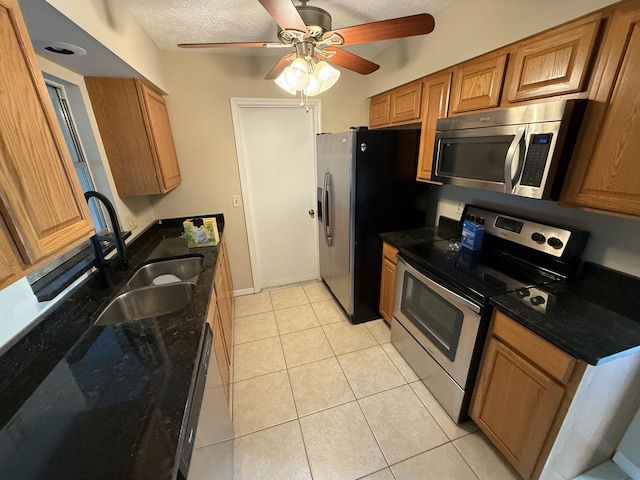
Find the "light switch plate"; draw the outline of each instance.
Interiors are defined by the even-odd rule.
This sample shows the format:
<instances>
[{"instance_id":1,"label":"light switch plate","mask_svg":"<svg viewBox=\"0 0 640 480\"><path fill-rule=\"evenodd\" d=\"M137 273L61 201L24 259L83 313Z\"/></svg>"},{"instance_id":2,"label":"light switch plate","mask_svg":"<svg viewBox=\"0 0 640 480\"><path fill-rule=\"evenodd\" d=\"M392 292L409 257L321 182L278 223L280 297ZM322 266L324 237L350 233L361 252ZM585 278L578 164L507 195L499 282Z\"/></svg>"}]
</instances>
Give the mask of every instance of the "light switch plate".
<instances>
[{"instance_id":1,"label":"light switch plate","mask_svg":"<svg viewBox=\"0 0 640 480\"><path fill-rule=\"evenodd\" d=\"M242 205L241 196L239 195L232 195L232 203L234 208L237 207L241 207Z\"/></svg>"}]
</instances>

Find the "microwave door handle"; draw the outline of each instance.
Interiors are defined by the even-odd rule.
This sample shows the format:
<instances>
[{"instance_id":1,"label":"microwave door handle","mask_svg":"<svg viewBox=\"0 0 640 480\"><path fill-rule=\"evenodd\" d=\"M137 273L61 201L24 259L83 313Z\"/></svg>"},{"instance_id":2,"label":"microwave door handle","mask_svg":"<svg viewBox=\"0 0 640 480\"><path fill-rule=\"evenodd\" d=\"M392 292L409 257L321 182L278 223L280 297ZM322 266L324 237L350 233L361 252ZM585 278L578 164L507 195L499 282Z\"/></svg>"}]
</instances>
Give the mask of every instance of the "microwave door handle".
<instances>
[{"instance_id":1,"label":"microwave door handle","mask_svg":"<svg viewBox=\"0 0 640 480\"><path fill-rule=\"evenodd\" d=\"M512 177L512 167L515 156L519 146L524 137L526 129L525 127L519 127L507 151L506 159L504 169L505 189L505 193L512 193L513 189L513 185L519 175L523 165L518 156L518 167L515 176Z\"/></svg>"}]
</instances>

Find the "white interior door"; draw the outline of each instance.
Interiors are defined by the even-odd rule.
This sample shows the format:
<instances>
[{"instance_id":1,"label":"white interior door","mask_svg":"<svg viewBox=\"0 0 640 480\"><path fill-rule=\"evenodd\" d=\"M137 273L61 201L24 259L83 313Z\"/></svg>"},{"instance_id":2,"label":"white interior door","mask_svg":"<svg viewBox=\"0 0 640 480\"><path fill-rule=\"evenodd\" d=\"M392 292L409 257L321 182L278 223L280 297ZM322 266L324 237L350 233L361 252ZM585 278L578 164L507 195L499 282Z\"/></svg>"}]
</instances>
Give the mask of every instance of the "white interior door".
<instances>
[{"instance_id":1,"label":"white interior door","mask_svg":"<svg viewBox=\"0 0 640 480\"><path fill-rule=\"evenodd\" d=\"M252 268L254 290L311 280L319 278L317 223L315 215L316 203L316 180L315 135L321 128L320 100L309 101L308 112L299 106L299 100L273 99L249 99L231 98L235 136Z\"/></svg>"}]
</instances>

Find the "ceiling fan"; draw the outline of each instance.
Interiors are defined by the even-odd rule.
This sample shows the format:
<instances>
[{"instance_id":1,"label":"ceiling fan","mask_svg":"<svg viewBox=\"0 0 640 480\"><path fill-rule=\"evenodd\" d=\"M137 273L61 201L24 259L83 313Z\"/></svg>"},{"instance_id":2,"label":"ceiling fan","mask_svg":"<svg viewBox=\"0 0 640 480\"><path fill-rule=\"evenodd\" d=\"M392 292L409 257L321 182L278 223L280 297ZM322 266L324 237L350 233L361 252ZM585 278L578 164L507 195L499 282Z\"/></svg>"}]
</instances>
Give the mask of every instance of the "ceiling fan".
<instances>
[{"instance_id":1,"label":"ceiling fan","mask_svg":"<svg viewBox=\"0 0 640 480\"><path fill-rule=\"evenodd\" d=\"M434 18L426 13L380 21L332 30L330 14L324 9L307 5L308 0L299 0L302 4L296 7L291 0L258 0L278 24L278 37L280 42L182 43L177 46L185 48L254 47L279 48L293 48L295 51L282 57L264 79L275 79L279 85L292 93L303 90L306 95L314 95L326 90L335 83L340 72L330 67L326 62L340 66L361 74L368 74L377 70L379 65L342 49L339 47L426 34L434 30Z\"/></svg>"}]
</instances>

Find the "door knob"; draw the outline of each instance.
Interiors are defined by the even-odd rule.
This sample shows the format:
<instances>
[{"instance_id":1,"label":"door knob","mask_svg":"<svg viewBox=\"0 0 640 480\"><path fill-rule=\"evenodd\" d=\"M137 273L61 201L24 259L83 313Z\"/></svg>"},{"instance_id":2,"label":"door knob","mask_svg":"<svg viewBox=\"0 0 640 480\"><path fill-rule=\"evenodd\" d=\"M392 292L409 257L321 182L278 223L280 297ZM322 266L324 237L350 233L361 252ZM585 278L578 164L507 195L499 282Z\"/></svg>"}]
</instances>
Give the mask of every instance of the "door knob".
<instances>
[{"instance_id":1,"label":"door knob","mask_svg":"<svg viewBox=\"0 0 640 480\"><path fill-rule=\"evenodd\" d=\"M308 211L309 216L313 218L315 214L315 211L312 209Z\"/></svg>"}]
</instances>

